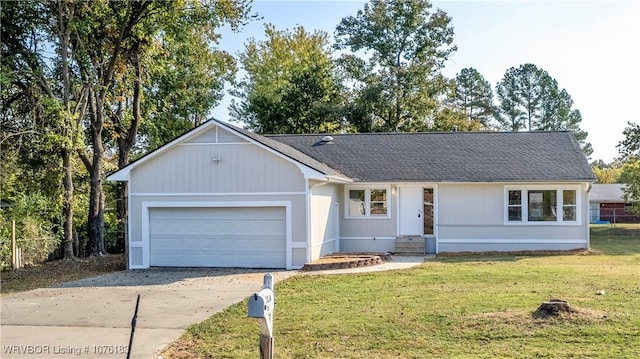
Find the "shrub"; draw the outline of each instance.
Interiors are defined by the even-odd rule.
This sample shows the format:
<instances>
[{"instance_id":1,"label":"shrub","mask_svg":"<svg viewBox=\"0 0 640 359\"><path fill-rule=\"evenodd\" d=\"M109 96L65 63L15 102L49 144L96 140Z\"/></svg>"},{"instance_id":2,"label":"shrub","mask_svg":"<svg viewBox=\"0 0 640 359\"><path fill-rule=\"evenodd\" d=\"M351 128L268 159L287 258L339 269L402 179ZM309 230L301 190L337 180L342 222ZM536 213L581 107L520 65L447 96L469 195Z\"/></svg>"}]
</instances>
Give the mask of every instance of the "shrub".
<instances>
[{"instance_id":1,"label":"shrub","mask_svg":"<svg viewBox=\"0 0 640 359\"><path fill-rule=\"evenodd\" d=\"M16 220L16 244L22 251L22 260L25 265L37 264L46 260L52 252L58 248L61 239L55 234L54 229L56 218L54 214L58 210L51 200L39 194L19 195L12 204L11 208L4 210L0 214L0 269L6 270L11 268L11 221Z\"/></svg>"}]
</instances>

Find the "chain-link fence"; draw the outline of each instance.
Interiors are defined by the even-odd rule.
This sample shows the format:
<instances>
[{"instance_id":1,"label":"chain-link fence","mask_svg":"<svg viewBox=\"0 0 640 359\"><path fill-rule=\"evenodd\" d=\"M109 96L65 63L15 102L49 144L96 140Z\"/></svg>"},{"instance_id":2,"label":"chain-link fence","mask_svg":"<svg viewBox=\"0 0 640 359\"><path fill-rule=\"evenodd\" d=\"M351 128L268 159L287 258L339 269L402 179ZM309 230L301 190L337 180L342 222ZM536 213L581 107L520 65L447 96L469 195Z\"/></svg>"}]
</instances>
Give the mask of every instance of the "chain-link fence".
<instances>
[{"instance_id":1,"label":"chain-link fence","mask_svg":"<svg viewBox=\"0 0 640 359\"><path fill-rule=\"evenodd\" d=\"M595 224L605 224L628 223L640 223L640 215L636 214L632 212L629 206L619 207L615 208L607 207L592 207L590 210L590 223Z\"/></svg>"}]
</instances>

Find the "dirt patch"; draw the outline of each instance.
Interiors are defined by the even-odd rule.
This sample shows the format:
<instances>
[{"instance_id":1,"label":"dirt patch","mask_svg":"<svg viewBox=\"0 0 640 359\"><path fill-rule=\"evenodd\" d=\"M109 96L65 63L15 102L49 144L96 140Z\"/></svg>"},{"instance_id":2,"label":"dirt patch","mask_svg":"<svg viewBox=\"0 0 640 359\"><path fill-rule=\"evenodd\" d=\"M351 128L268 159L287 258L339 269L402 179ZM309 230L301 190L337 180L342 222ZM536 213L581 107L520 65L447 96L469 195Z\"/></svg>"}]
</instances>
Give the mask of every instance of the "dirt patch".
<instances>
[{"instance_id":1,"label":"dirt patch","mask_svg":"<svg viewBox=\"0 0 640 359\"><path fill-rule=\"evenodd\" d=\"M535 312L532 314L532 318L536 320L579 320L594 321L598 320L607 319L608 317L607 315L600 312L594 310L578 308L572 307L571 311L564 312L560 312L557 315L541 316Z\"/></svg>"},{"instance_id":2,"label":"dirt patch","mask_svg":"<svg viewBox=\"0 0 640 359\"><path fill-rule=\"evenodd\" d=\"M555 316L537 317L536 314L525 310L508 310L500 312L494 312L480 313L472 317L494 321L497 323L518 323L522 324L533 323L551 323L555 320L574 320L597 321L607 319L607 315L594 310L572 307L572 312L563 312Z\"/></svg>"},{"instance_id":3,"label":"dirt patch","mask_svg":"<svg viewBox=\"0 0 640 359\"><path fill-rule=\"evenodd\" d=\"M53 286L65 282L97 276L102 274L125 270L126 266L124 254L111 254L109 255L83 258L79 258L72 260L58 260L44 263L37 265L29 266L13 271L6 271L1 273L0 284L1 293L4 294Z\"/></svg>"}]
</instances>

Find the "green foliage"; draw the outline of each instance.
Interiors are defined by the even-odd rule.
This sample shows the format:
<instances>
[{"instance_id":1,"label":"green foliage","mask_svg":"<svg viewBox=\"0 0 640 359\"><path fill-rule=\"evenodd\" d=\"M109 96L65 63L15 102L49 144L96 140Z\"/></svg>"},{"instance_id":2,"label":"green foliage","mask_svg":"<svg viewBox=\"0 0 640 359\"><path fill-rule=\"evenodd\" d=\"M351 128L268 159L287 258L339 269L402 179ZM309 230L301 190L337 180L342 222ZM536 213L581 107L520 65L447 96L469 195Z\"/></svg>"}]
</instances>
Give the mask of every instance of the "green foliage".
<instances>
[{"instance_id":1,"label":"green foliage","mask_svg":"<svg viewBox=\"0 0 640 359\"><path fill-rule=\"evenodd\" d=\"M605 184L610 183L621 183L621 179L623 168L619 167L602 168L596 166L592 166L592 169L597 179L597 183Z\"/></svg>"},{"instance_id":2,"label":"green foliage","mask_svg":"<svg viewBox=\"0 0 640 359\"><path fill-rule=\"evenodd\" d=\"M246 127L258 133L304 133L331 132L340 129L340 119L339 86L328 42L328 35L324 32L318 31L311 33L306 31L301 25L291 30L280 31L268 23L265 27L266 41L249 40L240 56L240 61L247 75L237 84L233 93L240 101L233 101L230 109L233 121L244 122Z\"/></svg>"},{"instance_id":3,"label":"green foliage","mask_svg":"<svg viewBox=\"0 0 640 359\"><path fill-rule=\"evenodd\" d=\"M0 210L0 271L4 271L10 269L12 264L11 261L11 252L12 248L11 243L11 221L5 217L5 210Z\"/></svg>"},{"instance_id":4,"label":"green foliage","mask_svg":"<svg viewBox=\"0 0 640 359\"><path fill-rule=\"evenodd\" d=\"M485 129L489 128L491 119L495 112L493 104L493 94L490 83L474 68L463 68L456 76L453 90L449 97L448 102L456 109L463 113L469 123L478 122L479 127Z\"/></svg>"},{"instance_id":5,"label":"green foliage","mask_svg":"<svg viewBox=\"0 0 640 359\"><path fill-rule=\"evenodd\" d=\"M588 133L578 128L582 120L579 110L573 108L573 100L565 89L560 89L556 80L549 75L545 70L539 68L533 64L527 63L516 68L512 67L506 71L504 77L496 86L496 91L499 103L498 110L495 116L500 128L507 131L534 130L543 131L566 130L572 131L580 144L584 153L588 158L593 152L591 144L586 141Z\"/></svg>"},{"instance_id":6,"label":"green foliage","mask_svg":"<svg viewBox=\"0 0 640 359\"><path fill-rule=\"evenodd\" d=\"M640 157L640 125L634 122L629 121L623 132L624 139L619 142L617 146L621 155L623 160L625 160L636 157L636 158Z\"/></svg>"},{"instance_id":7,"label":"green foliage","mask_svg":"<svg viewBox=\"0 0 640 359\"><path fill-rule=\"evenodd\" d=\"M620 178L620 182L625 183L627 186L625 193L626 200L633 204L632 209L635 213L640 213L640 125L630 121L623 131L624 139L619 142L617 146L622 157L623 164L622 171Z\"/></svg>"},{"instance_id":8,"label":"green foliage","mask_svg":"<svg viewBox=\"0 0 640 359\"><path fill-rule=\"evenodd\" d=\"M56 222L59 222L59 207L52 207L49 198L37 193L26 195L21 195L14 198L9 209L5 209L0 217L1 238L0 249L0 265L3 271L11 267L11 243L10 230L12 221L16 220L16 237L17 247L22 248L23 263L28 265L41 263L49 257L59 246L60 238L56 234Z\"/></svg>"},{"instance_id":9,"label":"green foliage","mask_svg":"<svg viewBox=\"0 0 640 359\"><path fill-rule=\"evenodd\" d=\"M90 212L77 210L74 220L89 218L90 235L94 241L99 241L100 213L98 196L103 175L115 161L103 163L103 155L117 152L126 164L132 146L142 151L149 148L143 143L135 146L141 117L147 119L150 125L143 138L153 145L165 142L188 127L176 126L174 122L186 121L191 127L203 121L206 114L222 98L223 84L232 78L236 67L232 56L214 49L219 37L215 30L226 23L236 30L250 18L250 0L215 0L142 1L97 0L93 1L34 1L6 2L1 6L3 33L0 82L3 106L1 144L3 186L0 190L0 198L9 199L18 194L40 192L54 198L60 197L63 172L70 178L80 163L90 170L88 177L80 176L83 181L91 180ZM61 167L62 157L67 162L69 153L81 155L83 162L72 161L73 169ZM65 181L65 199L70 202L73 197L73 183ZM164 128L178 128L167 134ZM80 183L75 188L89 189ZM142 83L147 93L139 91Z\"/></svg>"},{"instance_id":10,"label":"green foliage","mask_svg":"<svg viewBox=\"0 0 640 359\"><path fill-rule=\"evenodd\" d=\"M143 116L145 120L141 128L144 141L138 146L138 150L146 151L154 149L192 128L204 122L209 111L219 103L223 97L225 84L233 81L237 70L236 61L232 55L217 48L220 36L216 31L222 24L228 24L235 30L251 17L249 1L222 1L214 2L189 1L185 4L174 6L154 21L163 24L162 30L152 34L143 61L146 75L144 81Z\"/></svg>"},{"instance_id":11,"label":"green foliage","mask_svg":"<svg viewBox=\"0 0 640 359\"><path fill-rule=\"evenodd\" d=\"M429 129L440 106L440 98L447 90L449 83L440 72L449 56L456 48L453 44L453 29L450 17L441 10L431 11L431 5L427 0L389 1L373 0L354 16L343 18L336 29L336 49L352 51L341 56L339 62L347 82L351 84L347 117L348 122L359 132L382 131L412 131Z\"/></svg>"},{"instance_id":12,"label":"green foliage","mask_svg":"<svg viewBox=\"0 0 640 359\"><path fill-rule=\"evenodd\" d=\"M479 131L486 130L486 128L481 121L475 120L469 120L467 113L460 109L453 107L441 107L435 115L433 122L429 129L431 131L447 132L454 131Z\"/></svg>"}]
</instances>

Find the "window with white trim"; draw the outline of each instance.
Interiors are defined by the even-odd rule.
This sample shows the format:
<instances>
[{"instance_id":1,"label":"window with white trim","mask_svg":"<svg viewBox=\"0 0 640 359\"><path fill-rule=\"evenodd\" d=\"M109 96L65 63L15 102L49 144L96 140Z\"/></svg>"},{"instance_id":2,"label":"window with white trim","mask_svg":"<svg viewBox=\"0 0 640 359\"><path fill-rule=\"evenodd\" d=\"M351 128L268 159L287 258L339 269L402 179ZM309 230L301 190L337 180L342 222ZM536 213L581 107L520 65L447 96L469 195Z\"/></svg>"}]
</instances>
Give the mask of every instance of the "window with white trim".
<instances>
[{"instance_id":1,"label":"window with white trim","mask_svg":"<svg viewBox=\"0 0 640 359\"><path fill-rule=\"evenodd\" d=\"M577 221L577 190L563 190L563 221Z\"/></svg>"},{"instance_id":2,"label":"window with white trim","mask_svg":"<svg viewBox=\"0 0 640 359\"><path fill-rule=\"evenodd\" d=\"M388 217L389 217L388 201L389 188L383 187L349 187L345 188L347 200L347 207L345 210L345 217L350 218Z\"/></svg>"},{"instance_id":3,"label":"window with white trim","mask_svg":"<svg viewBox=\"0 0 640 359\"><path fill-rule=\"evenodd\" d=\"M505 187L505 223L575 223L579 222L579 199L578 195L579 191L579 186L509 186Z\"/></svg>"},{"instance_id":4,"label":"window with white trim","mask_svg":"<svg viewBox=\"0 0 640 359\"><path fill-rule=\"evenodd\" d=\"M521 221L522 217L522 209L521 190L508 190L508 221Z\"/></svg>"}]
</instances>

